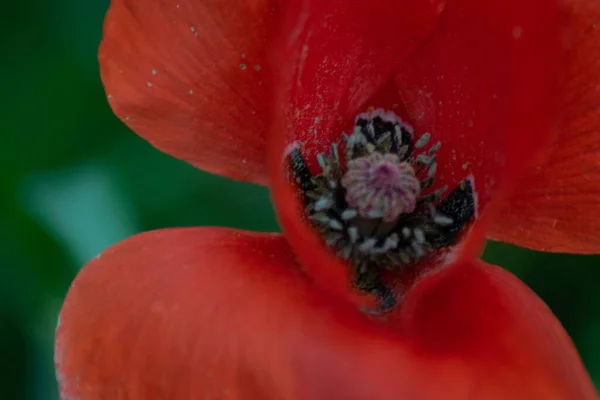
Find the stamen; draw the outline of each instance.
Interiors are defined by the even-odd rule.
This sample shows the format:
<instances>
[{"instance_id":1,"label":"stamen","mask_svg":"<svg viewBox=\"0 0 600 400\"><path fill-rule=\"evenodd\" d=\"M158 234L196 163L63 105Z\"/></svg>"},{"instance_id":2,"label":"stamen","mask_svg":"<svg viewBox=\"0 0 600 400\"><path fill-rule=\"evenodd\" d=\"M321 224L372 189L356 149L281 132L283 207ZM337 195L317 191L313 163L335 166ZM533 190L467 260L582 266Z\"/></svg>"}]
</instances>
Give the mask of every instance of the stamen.
<instances>
[{"instance_id":1,"label":"stamen","mask_svg":"<svg viewBox=\"0 0 600 400\"><path fill-rule=\"evenodd\" d=\"M430 139L431 136L430 133L424 133L415 144L416 149L420 149L424 147Z\"/></svg>"},{"instance_id":2,"label":"stamen","mask_svg":"<svg viewBox=\"0 0 600 400\"><path fill-rule=\"evenodd\" d=\"M391 111L376 110L357 116L351 136L342 133L340 143L333 143L327 153L317 154L316 160L321 172L313 176L299 149L294 149L289 156L292 175L303 195L308 219L320 232L325 243L336 251L339 256L348 261L353 275L353 285L360 290L373 294L379 298L382 312L396 305L396 295L383 283L382 272L387 271L398 271L414 265L437 250L454 245L475 216L475 203L471 182L464 179L449 195L444 195L448 187L433 189L437 170L442 167L437 161L437 153L441 147L441 142L433 143L429 149L425 149L431 138L431 134L426 133L415 139L413 130ZM346 164L342 165L341 151Z\"/></svg>"},{"instance_id":3,"label":"stamen","mask_svg":"<svg viewBox=\"0 0 600 400\"><path fill-rule=\"evenodd\" d=\"M358 214L358 212L356 210L352 209L348 209L344 211L343 211L341 215L341 218L344 220L349 220L355 218Z\"/></svg>"}]
</instances>

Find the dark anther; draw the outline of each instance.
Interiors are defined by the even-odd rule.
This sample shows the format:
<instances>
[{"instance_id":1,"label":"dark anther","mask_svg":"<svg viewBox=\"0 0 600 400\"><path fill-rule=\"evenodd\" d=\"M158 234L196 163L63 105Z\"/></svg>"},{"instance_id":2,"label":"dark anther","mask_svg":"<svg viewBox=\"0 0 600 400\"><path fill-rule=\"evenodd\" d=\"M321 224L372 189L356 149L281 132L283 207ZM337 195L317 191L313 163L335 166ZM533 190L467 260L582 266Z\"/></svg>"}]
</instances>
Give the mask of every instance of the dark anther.
<instances>
[{"instance_id":1,"label":"dark anther","mask_svg":"<svg viewBox=\"0 0 600 400\"><path fill-rule=\"evenodd\" d=\"M469 180L464 180L439 203L437 210L441 213L451 218L453 222L449 225L442 228L446 240L442 243L437 243L440 247L453 245L457 242L458 236L466 225L472 221L475 215L475 204L472 185Z\"/></svg>"},{"instance_id":2,"label":"dark anther","mask_svg":"<svg viewBox=\"0 0 600 400\"><path fill-rule=\"evenodd\" d=\"M298 148L294 148L289 155L289 160L294 178L295 181L300 187L304 194L313 189L312 176L305 160L303 156Z\"/></svg>"},{"instance_id":3,"label":"dark anther","mask_svg":"<svg viewBox=\"0 0 600 400\"><path fill-rule=\"evenodd\" d=\"M395 297L393 292L381 282L380 282L372 289L372 293L379 299L379 307L378 312L384 312L388 311L392 309L397 305L397 301Z\"/></svg>"},{"instance_id":4,"label":"dark anther","mask_svg":"<svg viewBox=\"0 0 600 400\"><path fill-rule=\"evenodd\" d=\"M380 136L382 132L394 132L397 125L401 131L399 137L391 134L389 152L394 153L398 153L402 145L408 145L406 153L404 155L405 158L409 158L412 156L414 148L412 134L406 125L398 125L393 122L384 120L380 116L376 116L371 120L359 117L356 122L356 126L360 128L361 133L366 137L369 142L375 143Z\"/></svg>"}]
</instances>

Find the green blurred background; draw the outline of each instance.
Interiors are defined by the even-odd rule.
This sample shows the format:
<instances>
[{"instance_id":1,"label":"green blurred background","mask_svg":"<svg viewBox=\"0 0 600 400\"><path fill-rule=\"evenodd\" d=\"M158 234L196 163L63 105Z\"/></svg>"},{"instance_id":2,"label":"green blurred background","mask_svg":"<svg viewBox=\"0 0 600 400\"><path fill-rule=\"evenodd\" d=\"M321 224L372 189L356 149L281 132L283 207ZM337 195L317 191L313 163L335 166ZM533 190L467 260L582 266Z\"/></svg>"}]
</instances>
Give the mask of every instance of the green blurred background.
<instances>
[{"instance_id":1,"label":"green blurred background","mask_svg":"<svg viewBox=\"0 0 600 400\"><path fill-rule=\"evenodd\" d=\"M0 175L0 224L0 357L0 399L52 400L57 398L52 349L54 331L60 305L71 281L81 266L108 246L137 232L164 227L202 225L217 225L259 230L277 230L265 188L234 182L206 174L159 152L133 134L113 116L106 102L99 78L96 52L101 36L101 27L108 0L35 0L3 3L0 31L2 58L0 65L1 96ZM542 254L491 242L485 254L486 260L508 267L525 281L551 306L573 338L594 380L600 384L600 306L598 257Z\"/></svg>"}]
</instances>

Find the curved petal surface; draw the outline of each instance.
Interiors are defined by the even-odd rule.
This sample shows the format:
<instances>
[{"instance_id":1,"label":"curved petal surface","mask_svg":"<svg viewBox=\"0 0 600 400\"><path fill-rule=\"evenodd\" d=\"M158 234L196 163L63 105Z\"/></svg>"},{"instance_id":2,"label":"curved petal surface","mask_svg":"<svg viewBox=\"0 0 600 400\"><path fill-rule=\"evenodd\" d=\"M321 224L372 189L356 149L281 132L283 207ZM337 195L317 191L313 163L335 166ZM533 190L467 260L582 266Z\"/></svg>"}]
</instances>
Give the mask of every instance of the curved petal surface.
<instances>
[{"instance_id":1,"label":"curved petal surface","mask_svg":"<svg viewBox=\"0 0 600 400\"><path fill-rule=\"evenodd\" d=\"M553 118L556 108L556 83L559 65L559 38L557 32L558 22L556 1L538 0L524 2L517 0L483 2L476 0L454 0L447 4L434 33L418 52L401 67L396 79L403 105L418 132L431 132L431 136L442 143L437 155L439 180L444 181L455 181L471 175L477 196L479 214L488 213L487 206L490 200L501 197L525 166L530 166L536 154L547 146L553 131Z\"/></svg>"},{"instance_id":2,"label":"curved petal surface","mask_svg":"<svg viewBox=\"0 0 600 400\"><path fill-rule=\"evenodd\" d=\"M378 318L364 314L317 289L295 267L293 257L282 236L212 228L161 230L138 235L108 249L81 271L70 290L61 313L56 342L56 361L62 399L66 400L243 399L418 399L595 399L595 392L567 335L544 304L517 279L504 270L477 262L454 265L422 279L407 295L404 304L388 317Z\"/></svg>"},{"instance_id":3,"label":"curved petal surface","mask_svg":"<svg viewBox=\"0 0 600 400\"><path fill-rule=\"evenodd\" d=\"M115 113L134 131L162 151L187 161L201 169L240 180L245 180L263 184L266 180L264 163L265 134L271 100L270 95L271 79L266 60L267 19L274 18L277 0L255 0L232 3L217 1L169 0L113 0L105 20L104 35L99 54L102 79L105 86L109 102Z\"/></svg>"},{"instance_id":4,"label":"curved petal surface","mask_svg":"<svg viewBox=\"0 0 600 400\"><path fill-rule=\"evenodd\" d=\"M276 116L279 120L274 129L279 134L274 137L272 149L278 163L288 145L295 143L301 147L312 165L316 164L315 155L327 150L333 141L339 141L343 130L352 126L355 117L369 99L379 91L393 76L399 66L431 33L445 5L446 0L404 0L392 2L381 0L368 3L358 0L339 0L324 2L316 0L292 0L287 3L278 41L273 46L275 64L279 67L275 76L277 105Z\"/></svg>"},{"instance_id":5,"label":"curved petal surface","mask_svg":"<svg viewBox=\"0 0 600 400\"><path fill-rule=\"evenodd\" d=\"M398 67L432 33L446 0L404 0L392 2L384 0L365 2L360 0L310 1L293 0L287 3L285 16L282 22L280 40L274 47L274 57L278 70L275 76L277 104L272 139L269 149L271 187L279 221L302 263L312 277L341 297L359 299L349 285L349 271L325 246L305 220L298 196L298 187L293 185L287 171L289 150L294 147L299 148L310 168L317 168L316 155L328 150L332 143L341 141L343 130L352 128L356 114L364 108L366 103L391 81Z\"/></svg>"},{"instance_id":6,"label":"curved petal surface","mask_svg":"<svg viewBox=\"0 0 600 400\"><path fill-rule=\"evenodd\" d=\"M523 169L531 164L535 155L548 144L553 128L552 117L556 108L556 81L559 65L558 13L556 3L543 0L527 1L482 2L475 0L455 0L446 4L421 2L411 2L415 15L404 12L409 6L398 1L398 14L385 7L386 14L380 17L377 29L365 34L358 29L349 29L358 39L337 44L337 53L327 49L326 45L289 50L286 54L296 54L280 64L290 67L291 82L278 88L292 87L279 102L293 107L277 129L292 135L271 152L274 197L281 223L303 264L318 281L324 282L336 292L349 298L347 269L320 245L321 241L303 219L302 207L293 201L297 194L288 184L289 178L280 168L284 145L300 147L308 161L314 165L317 152L325 152L352 120L356 112L370 106L392 108L421 134L429 131L433 142L440 141L442 146L437 153L436 186L454 188L464 179L471 180L475 191L477 217L491 214L487 206L493 198L500 198ZM310 21L299 24L308 41L331 25L311 30ZM481 249L481 235L474 235L471 247L475 253ZM403 26L402 34L395 34L386 30L391 26ZM362 49L361 44L372 37L374 43ZM396 84L382 85L393 75ZM392 46L388 37L400 38ZM348 54L355 55L348 67ZM408 44L401 41L407 34ZM367 59L369 63L356 62Z\"/></svg>"},{"instance_id":7,"label":"curved petal surface","mask_svg":"<svg viewBox=\"0 0 600 400\"><path fill-rule=\"evenodd\" d=\"M597 25L600 21L600 3L596 0L561 1L562 42L564 50L565 68L561 83L560 106L562 121L559 135L548 155L537 167L533 173L522 178L516 192L508 199L493 224L490 236L495 239L539 250L578 253L600 253L600 152L600 31Z\"/></svg>"}]
</instances>

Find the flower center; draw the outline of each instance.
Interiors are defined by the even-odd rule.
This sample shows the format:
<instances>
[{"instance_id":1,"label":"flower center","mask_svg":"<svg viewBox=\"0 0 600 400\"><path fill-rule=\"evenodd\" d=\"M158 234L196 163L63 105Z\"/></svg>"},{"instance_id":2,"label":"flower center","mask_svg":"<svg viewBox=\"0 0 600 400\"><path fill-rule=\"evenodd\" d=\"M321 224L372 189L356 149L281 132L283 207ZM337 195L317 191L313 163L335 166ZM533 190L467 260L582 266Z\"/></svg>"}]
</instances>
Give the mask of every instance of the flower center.
<instances>
[{"instance_id":1,"label":"flower center","mask_svg":"<svg viewBox=\"0 0 600 400\"><path fill-rule=\"evenodd\" d=\"M387 153L383 155L377 151L373 151L369 155L348 161L347 171L341 179L341 184L346 190L345 198L349 206L355 208L362 217L371 218L381 218L386 222L395 221L402 213L410 213L415 209L417 196L420 191L420 181L416 178L413 167L408 162L401 162L396 154Z\"/></svg>"},{"instance_id":2,"label":"flower center","mask_svg":"<svg viewBox=\"0 0 600 400\"><path fill-rule=\"evenodd\" d=\"M338 255L348 261L353 274L353 285L359 290L379 296L382 311L396 305L396 296L384 282L384 277L415 265L438 250L454 245L465 228L474 218L475 205L471 183L467 180L461 181L455 189L445 196L446 187L433 190L437 168L437 152L440 148L439 142L424 150L430 139L428 132L415 140L412 128L392 112L374 111L357 115L353 132L350 136L342 134L343 142L332 144L329 153L317 155L317 162L322 171L315 175L311 173L299 149L294 149L290 155L291 171L302 192L307 217L320 232L326 244L335 250ZM342 159L339 152L340 144L344 150Z\"/></svg>"}]
</instances>

